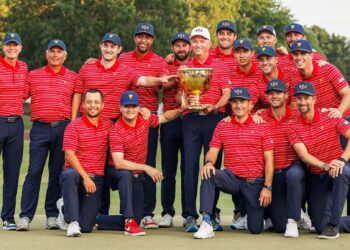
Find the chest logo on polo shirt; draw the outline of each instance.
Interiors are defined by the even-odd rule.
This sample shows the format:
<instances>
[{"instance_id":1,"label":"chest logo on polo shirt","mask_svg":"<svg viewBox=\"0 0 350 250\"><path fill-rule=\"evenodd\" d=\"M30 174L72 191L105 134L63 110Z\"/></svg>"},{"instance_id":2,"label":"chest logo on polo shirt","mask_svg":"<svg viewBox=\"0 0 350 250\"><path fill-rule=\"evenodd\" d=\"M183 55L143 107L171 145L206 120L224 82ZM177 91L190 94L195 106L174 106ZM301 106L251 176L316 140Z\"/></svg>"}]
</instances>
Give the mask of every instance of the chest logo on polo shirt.
<instances>
[{"instance_id":1,"label":"chest logo on polo shirt","mask_svg":"<svg viewBox=\"0 0 350 250\"><path fill-rule=\"evenodd\" d=\"M321 126L320 129L323 130L324 130L324 126Z\"/></svg>"},{"instance_id":2,"label":"chest logo on polo shirt","mask_svg":"<svg viewBox=\"0 0 350 250\"><path fill-rule=\"evenodd\" d=\"M345 125L348 125L349 123L346 119L344 122Z\"/></svg>"},{"instance_id":3,"label":"chest logo on polo shirt","mask_svg":"<svg viewBox=\"0 0 350 250\"><path fill-rule=\"evenodd\" d=\"M254 134L254 131L252 130L249 132L252 134Z\"/></svg>"},{"instance_id":4,"label":"chest logo on polo shirt","mask_svg":"<svg viewBox=\"0 0 350 250\"><path fill-rule=\"evenodd\" d=\"M338 81L339 83L345 81L344 77L341 77Z\"/></svg>"},{"instance_id":5,"label":"chest logo on polo shirt","mask_svg":"<svg viewBox=\"0 0 350 250\"><path fill-rule=\"evenodd\" d=\"M66 84L68 82L65 80L63 80L63 84Z\"/></svg>"}]
</instances>

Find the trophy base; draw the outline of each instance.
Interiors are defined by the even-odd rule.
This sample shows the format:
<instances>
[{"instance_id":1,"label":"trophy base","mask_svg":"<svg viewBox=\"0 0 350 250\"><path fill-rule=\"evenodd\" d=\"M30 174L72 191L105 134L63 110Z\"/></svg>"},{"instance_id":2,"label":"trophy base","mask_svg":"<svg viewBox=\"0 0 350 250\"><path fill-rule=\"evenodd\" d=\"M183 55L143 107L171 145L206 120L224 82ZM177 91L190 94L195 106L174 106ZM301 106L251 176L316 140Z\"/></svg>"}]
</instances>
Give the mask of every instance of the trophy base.
<instances>
[{"instance_id":1,"label":"trophy base","mask_svg":"<svg viewBox=\"0 0 350 250\"><path fill-rule=\"evenodd\" d=\"M201 105L192 105L194 106L189 106L188 109L191 110L198 110L199 111L205 109L205 107Z\"/></svg>"}]
</instances>

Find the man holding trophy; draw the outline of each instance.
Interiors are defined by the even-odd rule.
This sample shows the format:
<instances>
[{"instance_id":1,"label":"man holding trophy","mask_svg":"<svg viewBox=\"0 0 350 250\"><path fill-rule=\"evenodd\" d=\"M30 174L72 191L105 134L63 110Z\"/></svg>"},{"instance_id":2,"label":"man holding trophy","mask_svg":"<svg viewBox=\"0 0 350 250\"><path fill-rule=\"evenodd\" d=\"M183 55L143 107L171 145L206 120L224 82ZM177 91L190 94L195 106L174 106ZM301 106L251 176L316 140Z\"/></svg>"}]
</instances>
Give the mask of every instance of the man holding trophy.
<instances>
[{"instance_id":1,"label":"man holding trophy","mask_svg":"<svg viewBox=\"0 0 350 250\"><path fill-rule=\"evenodd\" d=\"M181 92L184 91L188 97L189 103L189 112L185 113L182 123L185 152L185 166L184 186L185 204L184 216L186 219L186 232L196 232L198 229L196 221L198 217L196 206L196 200L198 179L199 167L199 158L203 146L205 155L209 149L209 145L215 128L217 124L224 116L224 107L227 103L230 95L230 89L229 72L226 66L217 59L213 58L209 53L211 45L210 34L207 28L201 27L195 27L192 31L190 36L193 56L193 60L184 67L179 69ZM221 159L221 154L217 161L216 167L220 169Z\"/></svg>"}]
</instances>

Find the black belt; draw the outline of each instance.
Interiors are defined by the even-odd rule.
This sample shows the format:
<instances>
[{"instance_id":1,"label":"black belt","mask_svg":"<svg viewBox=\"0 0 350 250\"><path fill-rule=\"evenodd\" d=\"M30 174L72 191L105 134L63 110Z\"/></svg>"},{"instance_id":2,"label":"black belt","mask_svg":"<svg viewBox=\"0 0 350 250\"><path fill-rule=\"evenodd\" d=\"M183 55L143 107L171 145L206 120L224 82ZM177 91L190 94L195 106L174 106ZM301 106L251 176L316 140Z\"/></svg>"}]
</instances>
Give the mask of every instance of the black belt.
<instances>
[{"instance_id":1,"label":"black belt","mask_svg":"<svg viewBox=\"0 0 350 250\"><path fill-rule=\"evenodd\" d=\"M4 120L10 123L12 123L16 121L18 119L22 117L20 116L0 116L0 119Z\"/></svg>"},{"instance_id":2,"label":"black belt","mask_svg":"<svg viewBox=\"0 0 350 250\"><path fill-rule=\"evenodd\" d=\"M56 127L61 125L65 123L71 121L68 119L63 119L65 120L61 120L50 122L43 122L35 120L34 122L39 124L42 125L48 126L51 127Z\"/></svg>"},{"instance_id":3,"label":"black belt","mask_svg":"<svg viewBox=\"0 0 350 250\"><path fill-rule=\"evenodd\" d=\"M264 177L252 178L240 178L239 176L240 179L246 182L251 183L260 183L264 181Z\"/></svg>"}]
</instances>

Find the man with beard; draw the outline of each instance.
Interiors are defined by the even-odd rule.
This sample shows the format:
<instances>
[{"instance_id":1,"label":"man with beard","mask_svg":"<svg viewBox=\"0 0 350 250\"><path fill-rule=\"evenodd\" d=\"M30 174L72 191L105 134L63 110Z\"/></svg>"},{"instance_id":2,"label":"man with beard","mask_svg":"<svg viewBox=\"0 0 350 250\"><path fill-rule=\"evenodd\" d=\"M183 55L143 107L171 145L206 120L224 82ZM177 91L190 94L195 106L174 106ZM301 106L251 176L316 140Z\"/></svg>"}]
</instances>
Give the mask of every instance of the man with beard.
<instances>
[{"instance_id":1,"label":"man with beard","mask_svg":"<svg viewBox=\"0 0 350 250\"><path fill-rule=\"evenodd\" d=\"M14 218L18 181L23 152L23 143L24 127L22 117L24 111L23 107L24 95L25 77L28 71L26 63L18 60L19 55L22 49L22 42L20 36L16 33L10 32L5 35L2 43L3 57L0 57L0 75L1 79L0 90L0 152L3 158L3 198L1 215L4 230L16 230L16 224Z\"/></svg>"},{"instance_id":2,"label":"man with beard","mask_svg":"<svg viewBox=\"0 0 350 250\"><path fill-rule=\"evenodd\" d=\"M176 191L176 177L178 161L178 154L180 150L181 156L180 168L181 172L181 201L182 211L184 211L184 198L183 185L184 187L183 178L185 169L184 168L184 151L182 129L182 122L180 118L176 119L160 126L160 139L162 159L162 169L164 176L161 187L161 197L163 210L162 213L162 219L158 227L173 227L173 218L175 214L174 204ZM171 64L166 65L171 76L177 74L177 69L192 59L188 56L191 48L189 35L183 32L178 32L171 38L171 48L175 56L175 61ZM177 86L169 89L164 88L162 101L163 105L163 112L174 109L179 108L179 104L176 100Z\"/></svg>"},{"instance_id":3,"label":"man with beard","mask_svg":"<svg viewBox=\"0 0 350 250\"><path fill-rule=\"evenodd\" d=\"M339 143L339 134L343 134L347 139L350 138L350 126L349 122L342 118L333 118L327 113L321 113L319 108L315 104L318 100L316 96L316 91L314 85L308 82L299 82L295 87L294 93L298 109L300 112L300 117L290 122L289 139L290 143L302 161L306 163L308 167L307 181L310 187L308 198L309 211L315 228L319 238L326 239L336 239L341 231L350 232L350 216L341 218L349 184L350 170L348 161L350 157L350 143L349 140L344 151L343 151ZM319 92L326 91L320 87Z\"/></svg>"},{"instance_id":4,"label":"man with beard","mask_svg":"<svg viewBox=\"0 0 350 250\"><path fill-rule=\"evenodd\" d=\"M59 180L64 164L64 155L62 151L63 137L65 129L72 117L72 99L76 88L77 74L65 68L63 65L67 57L67 49L65 43L60 40L56 39L50 41L46 50L47 66L29 72L26 78L24 97L26 99L31 97L31 112L33 124L30 134L30 142L29 163L28 172L25 179L22 192L20 220L17 226L17 231L28 231L30 223L34 217L38 202L42 174L48 154L50 153L48 162L49 174L49 179L45 202L45 210L47 218L46 225L46 229L57 229L59 226L57 222L58 211L56 207L56 201L60 198L61 190Z\"/></svg>"},{"instance_id":5,"label":"man with beard","mask_svg":"<svg viewBox=\"0 0 350 250\"><path fill-rule=\"evenodd\" d=\"M101 203L100 194L103 186L104 178L104 167L106 159L109 132L112 126L112 122L107 118L101 117L101 113L104 107L104 101L102 92L96 89L90 89L85 92L83 105L84 113L82 117L74 120L67 128L64 134L63 150L65 154L66 163L65 170L61 173L61 178L63 201L61 198L58 207L60 214L60 218L69 223L67 230L67 237L77 237L81 235L81 232L90 233L94 227L97 213ZM64 216L63 213L63 203L64 205Z\"/></svg>"},{"instance_id":6,"label":"man with beard","mask_svg":"<svg viewBox=\"0 0 350 250\"><path fill-rule=\"evenodd\" d=\"M154 40L154 29L152 25L148 23L140 23L135 27L134 38L135 48L133 51L122 54L119 59L119 62L132 69L141 75L159 77L168 75L168 72L165 60L153 52L151 48ZM145 228L159 228L153 218L154 214L153 214L156 204L156 186L150 177L146 176L145 180L143 183L145 191L144 206L144 218L141 225ZM160 88L159 86L150 88L138 87L135 86L131 89L140 95L140 105L149 109L154 115L158 110L158 95ZM158 141L159 127L157 126L153 128L150 128L149 134L147 157L146 163L151 166L156 167L156 157Z\"/></svg>"},{"instance_id":7,"label":"man with beard","mask_svg":"<svg viewBox=\"0 0 350 250\"><path fill-rule=\"evenodd\" d=\"M182 121L184 139L185 155L185 174L184 178L185 204L184 216L186 220L185 232L194 232L198 230L196 220L198 217L196 206L196 202L199 166L199 158L203 147L205 154L209 149L209 144L216 125L223 118L225 109L224 108L228 101L230 92L229 75L228 68L220 61L209 54L209 50L211 45L210 36L208 29L204 27L195 27L191 33L191 45L194 58L191 62L188 62L186 66L192 68L213 68L212 84L208 91L201 95L200 99L203 109L199 110L193 110L185 114ZM215 167L220 168L221 160L220 156Z\"/></svg>"}]
</instances>

